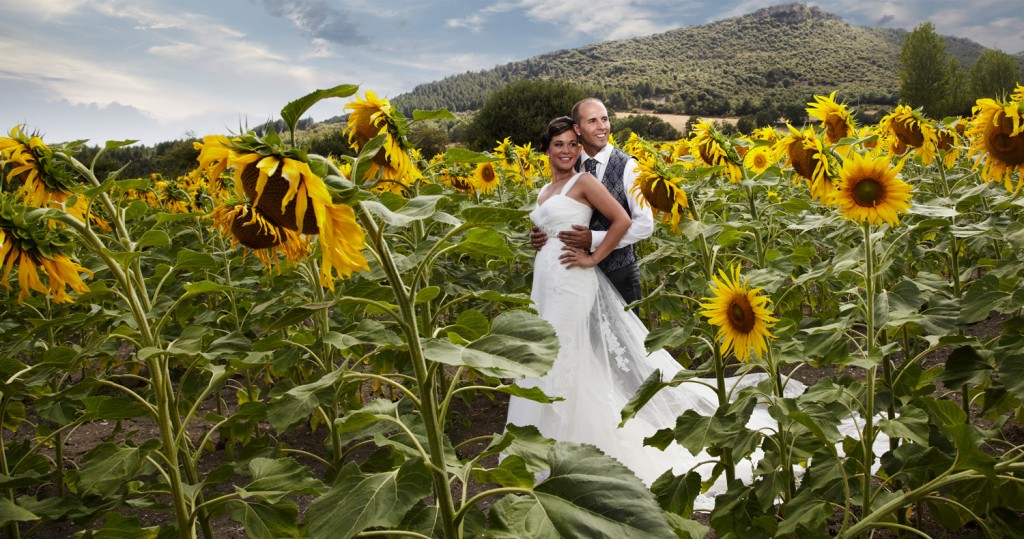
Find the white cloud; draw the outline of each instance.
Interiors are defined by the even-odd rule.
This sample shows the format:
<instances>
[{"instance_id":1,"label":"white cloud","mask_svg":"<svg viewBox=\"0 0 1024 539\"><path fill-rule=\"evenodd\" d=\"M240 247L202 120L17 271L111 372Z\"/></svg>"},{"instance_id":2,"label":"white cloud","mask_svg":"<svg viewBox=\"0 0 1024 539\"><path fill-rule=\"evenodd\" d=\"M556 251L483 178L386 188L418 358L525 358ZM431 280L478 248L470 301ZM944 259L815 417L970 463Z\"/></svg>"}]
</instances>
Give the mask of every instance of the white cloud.
<instances>
[{"instance_id":1,"label":"white cloud","mask_svg":"<svg viewBox=\"0 0 1024 539\"><path fill-rule=\"evenodd\" d=\"M25 15L33 17L37 17L43 20L51 20L66 17L72 14L84 5L88 4L90 0L48 0L44 2L28 2L16 0L4 0L0 2L2 10L6 17L10 16L14 13L18 13L20 18Z\"/></svg>"},{"instance_id":2,"label":"white cloud","mask_svg":"<svg viewBox=\"0 0 1024 539\"><path fill-rule=\"evenodd\" d=\"M556 4L543 0L520 0L519 6L532 21L549 23L565 29L569 32L587 35L601 41L628 38L667 31L680 25L675 21L667 20L664 13L655 9L659 3L640 0L566 0Z\"/></svg>"},{"instance_id":3,"label":"white cloud","mask_svg":"<svg viewBox=\"0 0 1024 539\"><path fill-rule=\"evenodd\" d=\"M482 29L485 17L478 13L461 18L446 19L445 26L449 28L466 28L475 33L479 33Z\"/></svg>"}]
</instances>

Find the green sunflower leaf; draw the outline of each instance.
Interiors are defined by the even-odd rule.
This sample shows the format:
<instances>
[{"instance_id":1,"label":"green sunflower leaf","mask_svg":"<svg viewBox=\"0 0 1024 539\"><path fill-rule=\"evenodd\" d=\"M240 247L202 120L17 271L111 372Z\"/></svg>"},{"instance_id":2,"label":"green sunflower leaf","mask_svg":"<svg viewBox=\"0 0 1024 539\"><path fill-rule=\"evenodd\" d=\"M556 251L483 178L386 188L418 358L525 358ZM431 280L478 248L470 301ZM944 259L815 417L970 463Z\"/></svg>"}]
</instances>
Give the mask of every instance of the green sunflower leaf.
<instances>
[{"instance_id":1,"label":"green sunflower leaf","mask_svg":"<svg viewBox=\"0 0 1024 539\"><path fill-rule=\"evenodd\" d=\"M346 84L327 89L318 89L311 93L287 104L281 111L281 117L289 127L290 131L294 132L298 122L302 115L318 102L324 99L334 97L344 98L353 95L358 89L357 85Z\"/></svg>"}]
</instances>

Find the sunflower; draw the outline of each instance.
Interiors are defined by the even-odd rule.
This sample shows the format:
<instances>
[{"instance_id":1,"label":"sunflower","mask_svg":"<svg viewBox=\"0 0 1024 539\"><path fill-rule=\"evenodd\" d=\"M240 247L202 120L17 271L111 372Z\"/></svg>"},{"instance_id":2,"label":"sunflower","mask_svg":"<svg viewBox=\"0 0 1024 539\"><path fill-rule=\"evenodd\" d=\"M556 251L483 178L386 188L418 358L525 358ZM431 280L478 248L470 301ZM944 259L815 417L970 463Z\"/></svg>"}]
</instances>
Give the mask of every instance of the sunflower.
<instances>
[{"instance_id":1,"label":"sunflower","mask_svg":"<svg viewBox=\"0 0 1024 539\"><path fill-rule=\"evenodd\" d=\"M649 151L647 145L649 144L641 138L637 133L631 132L626 142L623 147L623 150L628 154L640 158L641 155Z\"/></svg>"},{"instance_id":2,"label":"sunflower","mask_svg":"<svg viewBox=\"0 0 1024 539\"><path fill-rule=\"evenodd\" d=\"M692 161L679 161L691 155L691 151L688 139L682 138L666 144L667 148L666 148L669 152L665 162L672 164L672 163L683 162L692 163Z\"/></svg>"},{"instance_id":3,"label":"sunflower","mask_svg":"<svg viewBox=\"0 0 1024 539\"><path fill-rule=\"evenodd\" d=\"M805 109L811 117L821 120L826 133L826 139L831 144L836 144L839 140L852 136L856 130L852 117L845 104L835 102L835 90L828 97L814 95L815 102Z\"/></svg>"},{"instance_id":4,"label":"sunflower","mask_svg":"<svg viewBox=\"0 0 1024 539\"><path fill-rule=\"evenodd\" d=\"M755 174L760 174L766 171L770 166L774 164L774 155L770 146L762 145L758 145L749 149L744 157L743 163L746 168Z\"/></svg>"},{"instance_id":5,"label":"sunflower","mask_svg":"<svg viewBox=\"0 0 1024 539\"><path fill-rule=\"evenodd\" d=\"M193 210L191 207L193 202L192 193L176 179L171 181L166 181L158 174L153 174L156 196L159 206L169 213L187 213Z\"/></svg>"},{"instance_id":6,"label":"sunflower","mask_svg":"<svg viewBox=\"0 0 1024 539\"><path fill-rule=\"evenodd\" d=\"M936 125L937 143L936 147L943 164L946 169L952 169L964 152L964 143L962 139L963 125L963 120L957 119L951 124L945 124L941 123Z\"/></svg>"},{"instance_id":7,"label":"sunflower","mask_svg":"<svg viewBox=\"0 0 1024 539\"><path fill-rule=\"evenodd\" d=\"M522 174L517 176L512 177L524 183L529 179L539 176L539 170L541 167L537 159L537 154L533 151L531 143L515 147L515 151L520 164L522 165Z\"/></svg>"},{"instance_id":8,"label":"sunflower","mask_svg":"<svg viewBox=\"0 0 1024 539\"><path fill-rule=\"evenodd\" d=\"M753 130L750 136L751 139L756 141L759 140L774 143L779 140L778 133L773 127L765 126Z\"/></svg>"},{"instance_id":9,"label":"sunflower","mask_svg":"<svg viewBox=\"0 0 1024 539\"><path fill-rule=\"evenodd\" d=\"M914 149L915 154L920 158L922 164L927 165L931 163L936 156L937 137L934 122L925 117L921 111L912 109L905 105L899 105L889 114L882 118L879 123L881 127L896 137L903 145Z\"/></svg>"},{"instance_id":10,"label":"sunflower","mask_svg":"<svg viewBox=\"0 0 1024 539\"><path fill-rule=\"evenodd\" d=\"M236 191L240 198L247 198L254 209L244 213L236 206L220 210L215 217L222 231L225 223L233 226L234 221L228 221L229 216L235 219L249 215L245 222L254 232L257 212L261 219L259 229L262 234L270 234L270 225L308 235L319 234L322 260L320 280L321 284L333 290L336 274L346 277L353 272L369 269L362 251L365 247L364 233L356 221L352 208L343 204L334 204L323 180L311 170L308 162L303 159L304 153L291 150L283 151L267 141L249 133L227 143L228 151L200 152L200 167L209 170L221 167L221 159L228 162L220 169L233 168ZM224 144L224 139L213 139L214 145Z\"/></svg>"},{"instance_id":11,"label":"sunflower","mask_svg":"<svg viewBox=\"0 0 1024 539\"><path fill-rule=\"evenodd\" d=\"M720 350L723 355L733 352L739 361L744 362L750 357L751 349L760 359L767 348L767 339L773 339L770 330L778 320L771 315L770 301L767 297L760 295L761 288L750 288L740 276L740 267L737 263L732 269L731 278L723 269L719 271L720 278L712 275L713 284L711 288L713 296L702 298L700 314L708 318L711 325L718 326L716 339L721 341Z\"/></svg>"},{"instance_id":12,"label":"sunflower","mask_svg":"<svg viewBox=\"0 0 1024 539\"><path fill-rule=\"evenodd\" d=\"M368 178L379 178L380 182L374 187L379 191L388 191L404 195L404 186L409 186L415 181L422 178L422 173L410 157L411 146L406 137L408 129L407 122L400 112L394 109L387 99L378 98L372 91L368 91L365 96L347 104L345 108L352 110L344 132L353 148L358 151L370 140L379 135L385 135L383 146L374 156L364 176Z\"/></svg>"},{"instance_id":13,"label":"sunflower","mask_svg":"<svg viewBox=\"0 0 1024 539\"><path fill-rule=\"evenodd\" d=\"M71 171L55 156L55 152L37 134L27 135L20 126L15 126L9 133L10 137L0 137L0 165L6 165L11 168L5 178L7 182L16 185L23 204L34 207L50 207L54 204L62 205L65 211L83 221L89 220L105 231L110 231L108 223L104 220L89 212L89 203L85 197L78 197L71 206L66 204L74 195L75 180Z\"/></svg>"},{"instance_id":14,"label":"sunflower","mask_svg":"<svg viewBox=\"0 0 1024 539\"><path fill-rule=\"evenodd\" d=\"M875 224L884 221L895 227L899 221L898 213L905 212L909 209L912 187L897 177L903 166L902 160L894 167L890 167L890 159L886 156L864 156L854 153L844 163L840 173L840 187L832 196L832 201L848 219Z\"/></svg>"},{"instance_id":15,"label":"sunflower","mask_svg":"<svg viewBox=\"0 0 1024 539\"><path fill-rule=\"evenodd\" d=\"M498 158L497 163L504 172L506 177L517 177L520 173L519 161L517 160L518 156L515 150L515 146L512 142L510 137L505 137L493 150L494 156Z\"/></svg>"},{"instance_id":16,"label":"sunflower","mask_svg":"<svg viewBox=\"0 0 1024 539\"><path fill-rule=\"evenodd\" d=\"M788 157L788 164L798 175L804 179L813 198L823 203L827 202L830 195L835 189L832 177L832 168L822 140L810 129L802 132L787 124L791 133L780 140L775 147L776 161L784 156Z\"/></svg>"},{"instance_id":17,"label":"sunflower","mask_svg":"<svg viewBox=\"0 0 1024 539\"><path fill-rule=\"evenodd\" d=\"M724 166L731 183L739 182L743 176L742 169L737 163L739 162L734 149L728 141L711 123L704 120L699 120L693 129L693 135L689 141L692 155L707 166Z\"/></svg>"},{"instance_id":18,"label":"sunflower","mask_svg":"<svg viewBox=\"0 0 1024 539\"><path fill-rule=\"evenodd\" d=\"M69 258L62 250L71 243L60 230L49 226L31 225L14 207L9 199L4 198L0 216L0 265L3 269L0 285L12 291L9 281L11 272L17 266L19 294L18 299L19 304L34 291L50 296L55 303L75 302L67 292L68 287L80 294L90 290L81 277L82 273L92 276L91 272ZM40 273L47 279L44 286Z\"/></svg>"},{"instance_id":19,"label":"sunflower","mask_svg":"<svg viewBox=\"0 0 1024 539\"><path fill-rule=\"evenodd\" d=\"M239 244L254 252L255 256L268 268L278 264L278 254L283 254L286 260L293 262L301 260L308 253L309 243L296 232L273 224L253 206L240 204L225 204L217 207L209 214L215 225L223 234L232 238L232 245Z\"/></svg>"},{"instance_id":20,"label":"sunflower","mask_svg":"<svg viewBox=\"0 0 1024 539\"><path fill-rule=\"evenodd\" d=\"M492 162L488 162L476 164L471 180L473 183L475 190L483 194L487 194L493 191L500 183L500 178Z\"/></svg>"},{"instance_id":21,"label":"sunflower","mask_svg":"<svg viewBox=\"0 0 1024 539\"><path fill-rule=\"evenodd\" d=\"M655 217L663 222L671 224L674 230L679 231L679 222L688 208L688 200L685 192L679 185L681 178L672 178L660 156L656 154L649 154L638 162L639 174L630 192L641 207L650 206Z\"/></svg>"},{"instance_id":22,"label":"sunflower","mask_svg":"<svg viewBox=\"0 0 1024 539\"><path fill-rule=\"evenodd\" d=\"M1001 103L989 98L979 99L973 109L974 116L965 134L971 143L968 155L974 159L974 169L985 163L980 174L986 182L1002 181L1009 192L1016 193L1024 186L1024 108L1024 87L1018 85L1017 90L1013 95L1015 99ZM1013 183L1013 172L1017 172L1017 183Z\"/></svg>"}]
</instances>

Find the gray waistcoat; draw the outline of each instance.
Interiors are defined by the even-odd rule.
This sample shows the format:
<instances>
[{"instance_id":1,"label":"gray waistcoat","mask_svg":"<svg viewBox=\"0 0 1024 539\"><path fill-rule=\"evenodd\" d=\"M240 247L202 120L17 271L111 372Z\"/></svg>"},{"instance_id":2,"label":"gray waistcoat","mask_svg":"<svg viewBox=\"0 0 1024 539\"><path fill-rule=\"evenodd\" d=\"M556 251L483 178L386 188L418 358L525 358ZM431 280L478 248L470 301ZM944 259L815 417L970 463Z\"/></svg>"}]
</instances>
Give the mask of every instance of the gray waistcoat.
<instances>
[{"instance_id":1,"label":"gray waistcoat","mask_svg":"<svg viewBox=\"0 0 1024 539\"><path fill-rule=\"evenodd\" d=\"M626 165L632 165L632 159L630 155L617 148L613 147L609 161L605 168L604 175L602 182L615 199L621 204L628 214L630 210L628 204L628 194L623 184L623 179ZM637 263L634 246L631 245L614 250L599 264L599 268L606 273ZM606 231L612 222L595 209L589 226L593 230Z\"/></svg>"}]
</instances>

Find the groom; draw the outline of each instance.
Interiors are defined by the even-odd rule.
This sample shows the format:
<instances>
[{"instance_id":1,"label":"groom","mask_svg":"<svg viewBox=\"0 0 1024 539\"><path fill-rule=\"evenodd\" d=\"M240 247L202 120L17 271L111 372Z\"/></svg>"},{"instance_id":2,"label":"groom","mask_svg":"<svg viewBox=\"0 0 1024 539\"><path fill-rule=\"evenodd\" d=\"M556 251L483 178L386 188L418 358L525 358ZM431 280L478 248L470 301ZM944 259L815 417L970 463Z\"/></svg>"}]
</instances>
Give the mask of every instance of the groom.
<instances>
[{"instance_id":1,"label":"groom","mask_svg":"<svg viewBox=\"0 0 1024 539\"><path fill-rule=\"evenodd\" d=\"M590 97L582 100L575 104L572 111L575 132L581 137L583 148L577 167L590 173L600 180L632 218L632 224L614 251L598 265L628 304L641 299L640 273L633 244L652 235L654 228L653 216L650 208L639 206L630 192L638 174L636 161L629 155L608 143L608 137L611 131L607 109L599 99ZM610 221L595 210L589 228L574 224L574 230L559 232L559 239L567 246L595 250L603 240ZM546 243L547 235L535 227L531 233L531 243L538 249Z\"/></svg>"}]
</instances>

